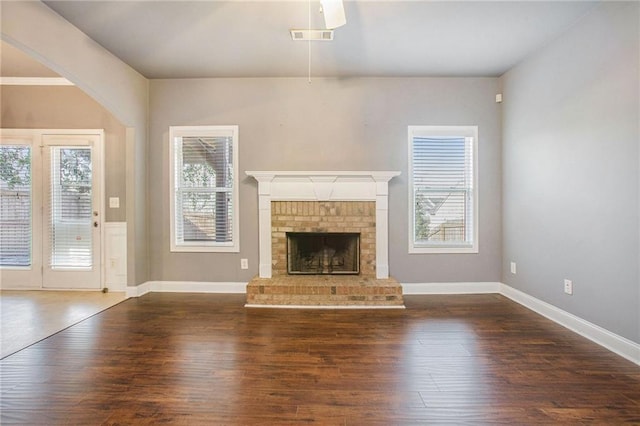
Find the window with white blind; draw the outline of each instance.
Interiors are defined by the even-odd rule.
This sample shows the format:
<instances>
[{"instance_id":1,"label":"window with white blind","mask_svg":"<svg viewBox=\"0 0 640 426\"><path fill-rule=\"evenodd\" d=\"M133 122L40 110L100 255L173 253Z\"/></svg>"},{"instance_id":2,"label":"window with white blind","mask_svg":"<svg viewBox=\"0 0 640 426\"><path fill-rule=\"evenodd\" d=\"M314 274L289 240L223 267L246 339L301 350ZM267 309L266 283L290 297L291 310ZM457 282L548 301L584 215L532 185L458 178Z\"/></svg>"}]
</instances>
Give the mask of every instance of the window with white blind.
<instances>
[{"instance_id":1,"label":"window with white blind","mask_svg":"<svg viewBox=\"0 0 640 426\"><path fill-rule=\"evenodd\" d=\"M171 251L208 252L239 252L238 219L238 187L237 182L238 126L171 126L170 131L170 144L171 226Z\"/></svg>"},{"instance_id":2,"label":"window with white blind","mask_svg":"<svg viewBox=\"0 0 640 426\"><path fill-rule=\"evenodd\" d=\"M409 126L409 180L410 220L409 253L478 253L478 241L477 150L478 130L476 126Z\"/></svg>"},{"instance_id":3,"label":"window with white blind","mask_svg":"<svg viewBox=\"0 0 640 426\"><path fill-rule=\"evenodd\" d=\"M31 147L23 145L2 145L0 149L0 266L19 267L29 267L32 263L31 251L32 216L31 212L32 204L31 169Z\"/></svg>"}]
</instances>

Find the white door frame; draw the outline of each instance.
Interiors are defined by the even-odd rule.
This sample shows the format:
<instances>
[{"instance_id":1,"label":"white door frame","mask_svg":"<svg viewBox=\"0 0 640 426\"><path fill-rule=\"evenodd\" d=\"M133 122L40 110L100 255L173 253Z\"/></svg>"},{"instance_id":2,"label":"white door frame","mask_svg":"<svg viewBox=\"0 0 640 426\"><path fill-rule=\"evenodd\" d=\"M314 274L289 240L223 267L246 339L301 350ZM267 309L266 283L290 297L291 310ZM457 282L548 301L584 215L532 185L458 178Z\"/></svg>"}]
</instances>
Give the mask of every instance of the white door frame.
<instances>
[{"instance_id":1,"label":"white door frame","mask_svg":"<svg viewBox=\"0 0 640 426\"><path fill-rule=\"evenodd\" d=\"M105 282L105 203L105 138L103 129L0 129L0 139L17 139L22 140L31 139L32 157L32 188L37 185L39 189L39 201L32 196L32 230L39 230L40 235L38 236L40 240L44 239L42 222L45 218L42 211L43 183L45 178L42 173L42 158L43 135L88 135L99 136L94 150L97 155L98 168L95 178L99 179L100 197L96 207L99 212L99 222L100 248L99 259L100 265L98 290L104 288ZM0 288L5 290L12 289L43 289L43 270L45 259L41 250L44 245L41 240L38 247L32 246L32 265L29 270L40 277L38 282L33 282L29 279L18 281L16 275L21 270L26 272L26 268L0 267ZM40 222L36 227L35 221ZM36 209L41 209L38 213ZM37 249L41 253L36 253ZM36 157L38 162L34 161Z\"/></svg>"}]
</instances>

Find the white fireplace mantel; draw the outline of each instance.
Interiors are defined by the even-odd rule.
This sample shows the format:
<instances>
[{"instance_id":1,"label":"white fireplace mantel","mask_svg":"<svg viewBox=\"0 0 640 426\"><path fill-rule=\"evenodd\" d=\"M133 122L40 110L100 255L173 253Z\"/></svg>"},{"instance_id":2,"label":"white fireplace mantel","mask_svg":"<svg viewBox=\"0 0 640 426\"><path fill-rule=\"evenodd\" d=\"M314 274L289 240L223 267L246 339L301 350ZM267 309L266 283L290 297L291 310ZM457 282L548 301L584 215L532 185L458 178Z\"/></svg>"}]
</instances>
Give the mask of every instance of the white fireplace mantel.
<instances>
[{"instance_id":1,"label":"white fireplace mantel","mask_svg":"<svg viewBox=\"0 0 640 426\"><path fill-rule=\"evenodd\" d=\"M271 215L271 201L376 201L376 275L379 280L389 278L388 253L388 181L401 173L397 171L245 171L247 175L255 178L258 182L259 208L259 277L264 278L272 277Z\"/></svg>"}]
</instances>

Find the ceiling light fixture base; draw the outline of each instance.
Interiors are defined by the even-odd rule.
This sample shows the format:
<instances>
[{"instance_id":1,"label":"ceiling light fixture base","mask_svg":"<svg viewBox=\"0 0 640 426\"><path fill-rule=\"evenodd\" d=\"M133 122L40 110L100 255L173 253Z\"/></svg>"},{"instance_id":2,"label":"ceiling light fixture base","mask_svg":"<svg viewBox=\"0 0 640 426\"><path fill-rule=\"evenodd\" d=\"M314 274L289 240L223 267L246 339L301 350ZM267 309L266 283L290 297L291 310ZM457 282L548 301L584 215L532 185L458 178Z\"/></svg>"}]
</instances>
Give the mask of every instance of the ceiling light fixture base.
<instances>
[{"instance_id":1,"label":"ceiling light fixture base","mask_svg":"<svg viewBox=\"0 0 640 426\"><path fill-rule=\"evenodd\" d=\"M294 41L332 41L334 36L334 31L325 29L291 29L290 32L291 36Z\"/></svg>"}]
</instances>

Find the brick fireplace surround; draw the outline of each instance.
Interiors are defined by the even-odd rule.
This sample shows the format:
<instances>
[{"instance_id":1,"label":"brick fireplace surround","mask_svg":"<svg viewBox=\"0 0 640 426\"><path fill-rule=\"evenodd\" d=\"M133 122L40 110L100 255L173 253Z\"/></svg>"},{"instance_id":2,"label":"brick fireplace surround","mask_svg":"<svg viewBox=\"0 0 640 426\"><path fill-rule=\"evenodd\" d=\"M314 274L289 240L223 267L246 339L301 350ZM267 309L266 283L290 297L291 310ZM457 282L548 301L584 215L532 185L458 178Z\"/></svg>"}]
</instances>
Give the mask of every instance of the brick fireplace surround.
<instances>
[{"instance_id":1,"label":"brick fireplace surround","mask_svg":"<svg viewBox=\"0 0 640 426\"><path fill-rule=\"evenodd\" d=\"M259 215L260 275L247 284L247 306L288 307L403 307L402 290L400 284L388 275L388 181L400 172L342 172L245 172L259 181ZM287 275L286 232L352 232L360 234L360 274L356 276L334 275Z\"/></svg>"},{"instance_id":2,"label":"brick fireplace surround","mask_svg":"<svg viewBox=\"0 0 640 426\"><path fill-rule=\"evenodd\" d=\"M271 205L272 225L272 277L278 277L287 276L286 232L351 232L360 234L360 265L362 277L376 278L375 265L375 202L335 201L272 201Z\"/></svg>"}]
</instances>

